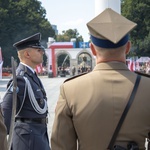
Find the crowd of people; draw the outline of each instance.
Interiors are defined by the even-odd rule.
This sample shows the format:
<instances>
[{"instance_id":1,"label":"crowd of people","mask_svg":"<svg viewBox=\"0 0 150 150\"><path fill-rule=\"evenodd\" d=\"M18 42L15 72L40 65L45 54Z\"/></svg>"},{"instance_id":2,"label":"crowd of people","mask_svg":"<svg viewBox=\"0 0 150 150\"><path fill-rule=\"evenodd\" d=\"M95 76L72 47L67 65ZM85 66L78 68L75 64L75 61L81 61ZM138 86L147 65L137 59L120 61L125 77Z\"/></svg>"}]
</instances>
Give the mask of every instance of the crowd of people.
<instances>
[{"instance_id":1,"label":"crowd of people","mask_svg":"<svg viewBox=\"0 0 150 150\"><path fill-rule=\"evenodd\" d=\"M70 67L63 67L59 66L57 70L57 76L61 76L63 74L72 76L77 75L83 73L88 73L93 70L91 68L90 66L80 66L80 65L76 67L74 64L72 68ZM131 71L138 71L146 74L150 74L150 62L146 61L147 62L136 62L136 61L132 64L134 65L130 64L130 61L128 64L128 60L126 63L128 67ZM12 68L8 67L3 67L2 72L2 76L11 76L12 74ZM43 67L43 71L39 73L37 73L38 75L43 76L47 76L48 74L47 67Z\"/></svg>"},{"instance_id":2,"label":"crowd of people","mask_svg":"<svg viewBox=\"0 0 150 150\"><path fill-rule=\"evenodd\" d=\"M142 63L137 63L139 64L135 66L135 71L138 71L146 74L150 74L150 62L140 62Z\"/></svg>"},{"instance_id":3,"label":"crowd of people","mask_svg":"<svg viewBox=\"0 0 150 150\"><path fill-rule=\"evenodd\" d=\"M77 68L74 64L72 67L60 67L62 66L58 67L57 72L57 76L63 76L64 74L67 75L73 76L84 73L88 73L93 70L91 68L90 66L77 66Z\"/></svg>"}]
</instances>

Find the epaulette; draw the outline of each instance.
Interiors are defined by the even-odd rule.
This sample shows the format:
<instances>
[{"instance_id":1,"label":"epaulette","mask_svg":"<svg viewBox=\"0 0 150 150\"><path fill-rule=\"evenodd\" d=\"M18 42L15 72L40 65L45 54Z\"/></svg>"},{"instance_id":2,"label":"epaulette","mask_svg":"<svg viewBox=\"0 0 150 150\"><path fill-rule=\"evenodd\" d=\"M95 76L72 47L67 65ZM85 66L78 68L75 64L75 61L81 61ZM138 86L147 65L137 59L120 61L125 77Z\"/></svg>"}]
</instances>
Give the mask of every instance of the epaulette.
<instances>
[{"instance_id":1,"label":"epaulette","mask_svg":"<svg viewBox=\"0 0 150 150\"><path fill-rule=\"evenodd\" d=\"M64 83L71 80L81 76L86 74L88 73L83 73L76 75L65 80Z\"/></svg>"},{"instance_id":2,"label":"epaulette","mask_svg":"<svg viewBox=\"0 0 150 150\"><path fill-rule=\"evenodd\" d=\"M20 70L17 72L17 76L24 76L25 72L24 70Z\"/></svg>"},{"instance_id":3,"label":"epaulette","mask_svg":"<svg viewBox=\"0 0 150 150\"><path fill-rule=\"evenodd\" d=\"M138 74L142 76L149 77L150 79L150 75L148 74L143 73L138 71L133 71L137 74Z\"/></svg>"}]
</instances>

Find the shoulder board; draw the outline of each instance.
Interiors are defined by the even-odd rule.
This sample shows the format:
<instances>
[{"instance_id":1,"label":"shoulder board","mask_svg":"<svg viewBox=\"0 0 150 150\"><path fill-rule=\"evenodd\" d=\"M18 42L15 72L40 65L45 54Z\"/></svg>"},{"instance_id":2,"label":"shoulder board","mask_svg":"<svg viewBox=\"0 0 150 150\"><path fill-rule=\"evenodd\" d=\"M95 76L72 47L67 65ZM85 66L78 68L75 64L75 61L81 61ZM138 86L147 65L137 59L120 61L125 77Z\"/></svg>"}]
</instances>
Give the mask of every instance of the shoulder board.
<instances>
[{"instance_id":1,"label":"shoulder board","mask_svg":"<svg viewBox=\"0 0 150 150\"><path fill-rule=\"evenodd\" d=\"M19 70L19 72L17 72L17 76L24 76L25 72L24 70Z\"/></svg>"},{"instance_id":2,"label":"shoulder board","mask_svg":"<svg viewBox=\"0 0 150 150\"><path fill-rule=\"evenodd\" d=\"M135 71L136 74L138 74L142 76L149 77L150 79L150 75L148 74L146 74L141 72Z\"/></svg>"},{"instance_id":3,"label":"shoulder board","mask_svg":"<svg viewBox=\"0 0 150 150\"><path fill-rule=\"evenodd\" d=\"M88 73L81 73L81 74L71 77L65 80L64 83L71 80L81 76L86 74Z\"/></svg>"}]
</instances>

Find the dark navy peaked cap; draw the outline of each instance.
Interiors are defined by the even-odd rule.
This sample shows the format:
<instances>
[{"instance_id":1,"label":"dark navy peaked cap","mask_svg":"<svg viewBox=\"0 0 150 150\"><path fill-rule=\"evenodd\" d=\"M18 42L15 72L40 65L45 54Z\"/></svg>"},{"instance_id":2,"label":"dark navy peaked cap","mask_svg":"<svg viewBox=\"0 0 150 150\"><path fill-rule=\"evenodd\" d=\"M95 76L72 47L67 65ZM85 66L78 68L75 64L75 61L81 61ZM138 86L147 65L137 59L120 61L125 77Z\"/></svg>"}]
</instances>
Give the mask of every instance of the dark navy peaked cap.
<instances>
[{"instance_id":1,"label":"dark navy peaked cap","mask_svg":"<svg viewBox=\"0 0 150 150\"><path fill-rule=\"evenodd\" d=\"M45 49L41 44L40 42L41 38L41 34L39 33L37 33L31 36L21 40L13 44L14 48L15 46L18 51L22 50L26 48L35 48L44 50Z\"/></svg>"}]
</instances>

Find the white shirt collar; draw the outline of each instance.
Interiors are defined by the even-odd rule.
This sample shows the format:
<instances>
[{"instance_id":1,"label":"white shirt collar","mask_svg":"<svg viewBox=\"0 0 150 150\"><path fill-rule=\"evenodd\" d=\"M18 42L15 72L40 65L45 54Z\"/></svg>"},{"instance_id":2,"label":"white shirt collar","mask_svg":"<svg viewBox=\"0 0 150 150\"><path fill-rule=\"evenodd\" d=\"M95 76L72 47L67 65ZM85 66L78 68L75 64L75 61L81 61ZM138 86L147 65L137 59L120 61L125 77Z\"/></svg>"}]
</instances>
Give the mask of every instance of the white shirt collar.
<instances>
[{"instance_id":1,"label":"white shirt collar","mask_svg":"<svg viewBox=\"0 0 150 150\"><path fill-rule=\"evenodd\" d=\"M34 69L27 65L27 64L20 62L22 64L27 67L34 73L35 73Z\"/></svg>"}]
</instances>

